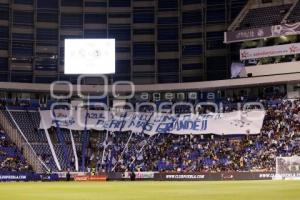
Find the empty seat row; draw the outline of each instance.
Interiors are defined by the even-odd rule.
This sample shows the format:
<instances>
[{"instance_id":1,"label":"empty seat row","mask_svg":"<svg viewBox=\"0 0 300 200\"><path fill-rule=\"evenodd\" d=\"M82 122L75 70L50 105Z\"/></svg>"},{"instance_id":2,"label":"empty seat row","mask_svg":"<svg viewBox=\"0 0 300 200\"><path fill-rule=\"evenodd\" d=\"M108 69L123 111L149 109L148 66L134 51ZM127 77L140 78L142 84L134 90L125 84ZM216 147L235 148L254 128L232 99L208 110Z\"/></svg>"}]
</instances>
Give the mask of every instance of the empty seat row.
<instances>
[{"instance_id":1,"label":"empty seat row","mask_svg":"<svg viewBox=\"0 0 300 200\"><path fill-rule=\"evenodd\" d=\"M253 9L250 9L249 11L240 24L239 29L244 29L257 28L274 25L279 24L281 23L284 17L292 6L292 4L288 4L286 5L275 6L269 7L265 7Z\"/></svg>"}]
</instances>

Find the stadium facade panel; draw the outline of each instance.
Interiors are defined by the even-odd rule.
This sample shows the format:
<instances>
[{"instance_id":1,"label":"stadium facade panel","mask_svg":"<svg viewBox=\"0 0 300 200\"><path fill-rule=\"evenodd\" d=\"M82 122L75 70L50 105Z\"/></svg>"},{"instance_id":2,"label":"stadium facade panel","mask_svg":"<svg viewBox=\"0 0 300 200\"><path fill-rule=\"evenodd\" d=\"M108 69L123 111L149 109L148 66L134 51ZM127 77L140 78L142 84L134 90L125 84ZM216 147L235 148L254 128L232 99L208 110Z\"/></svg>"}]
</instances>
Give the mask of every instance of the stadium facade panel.
<instances>
[{"instance_id":1,"label":"stadium facade panel","mask_svg":"<svg viewBox=\"0 0 300 200\"><path fill-rule=\"evenodd\" d=\"M64 38L116 38L116 74L110 77L112 81L129 80L139 84L191 82L209 80L224 79L229 77L228 67L231 62L229 54L229 48L223 44L223 33L245 4L246 0L239 1L233 0L150 0L67 0L15 0L11 1L0 0L0 81L39 83L49 83L55 80L64 80L76 82L76 76L67 76L63 74L64 58Z\"/></svg>"}]
</instances>

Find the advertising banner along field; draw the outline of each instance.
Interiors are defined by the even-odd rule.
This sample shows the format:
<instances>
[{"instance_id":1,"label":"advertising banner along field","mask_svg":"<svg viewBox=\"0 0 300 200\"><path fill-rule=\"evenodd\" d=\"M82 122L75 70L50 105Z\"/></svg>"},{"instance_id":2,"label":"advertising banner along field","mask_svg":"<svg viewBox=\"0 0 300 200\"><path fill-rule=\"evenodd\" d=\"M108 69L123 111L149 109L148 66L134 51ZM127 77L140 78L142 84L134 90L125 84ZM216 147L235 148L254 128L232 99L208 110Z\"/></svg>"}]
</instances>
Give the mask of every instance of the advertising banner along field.
<instances>
[{"instance_id":1,"label":"advertising banner along field","mask_svg":"<svg viewBox=\"0 0 300 200\"><path fill-rule=\"evenodd\" d=\"M138 133L144 133L149 135L153 135L159 133L186 134L217 134L221 135L238 134L259 134L262 127L265 111L260 110L244 111L239 111L227 113L212 113L199 115L197 114L179 114L153 113L131 112L94 111L64 110L56 110L52 111L48 110L40 111L41 120L39 129L48 129L52 126L74 130L83 130L87 129L115 131L130 131Z\"/></svg>"}]
</instances>

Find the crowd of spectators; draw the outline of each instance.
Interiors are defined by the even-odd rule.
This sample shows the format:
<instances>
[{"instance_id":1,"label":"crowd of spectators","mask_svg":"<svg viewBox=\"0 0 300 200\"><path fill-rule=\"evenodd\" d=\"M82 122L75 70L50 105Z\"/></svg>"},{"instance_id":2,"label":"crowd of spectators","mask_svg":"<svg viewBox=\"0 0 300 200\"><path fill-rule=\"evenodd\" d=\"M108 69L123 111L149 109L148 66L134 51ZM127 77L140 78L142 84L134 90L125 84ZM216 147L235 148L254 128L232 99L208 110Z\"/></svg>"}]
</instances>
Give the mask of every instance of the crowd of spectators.
<instances>
[{"instance_id":1,"label":"crowd of spectators","mask_svg":"<svg viewBox=\"0 0 300 200\"><path fill-rule=\"evenodd\" d=\"M32 169L30 165L28 165L25 159L22 154L18 149L15 144L10 141L10 140L2 130L0 130L0 171L3 172L18 172L31 171Z\"/></svg>"},{"instance_id":2,"label":"crowd of spectators","mask_svg":"<svg viewBox=\"0 0 300 200\"><path fill-rule=\"evenodd\" d=\"M186 135L158 134L151 136L142 133L122 132L112 132L102 131L98 133L94 130L89 139L86 163L88 169L95 168L100 171L115 171L120 172L136 170L145 171L177 171L181 172L208 171L275 171L275 158L279 156L287 156L300 155L300 99L284 99L280 95L271 98L251 99L262 104L264 106L266 113L261 133L257 135L216 135L212 134L204 135ZM29 170L30 168L20 153L15 153L15 156L3 159L5 155L4 147L15 147L5 136L5 134L1 134L0 147L0 158L1 169L9 171L14 171ZM228 112L236 110L248 100L243 97L238 97L234 98L229 98L223 101L221 111ZM199 114L213 111L212 107L207 106L198 110ZM184 113L188 112L189 108L182 107L176 110ZM79 163L81 163L81 151L78 150ZM42 160L46 160L52 156L50 155Z\"/></svg>"},{"instance_id":3,"label":"crowd of spectators","mask_svg":"<svg viewBox=\"0 0 300 200\"><path fill-rule=\"evenodd\" d=\"M155 135L151 137L145 134L131 133L108 133L108 138L98 145L104 155L98 157L97 166L99 170L108 171L127 171L131 170L152 171L178 171L182 172L205 171L275 171L275 160L277 156L287 156L300 155L300 100L286 100L279 98L260 99L259 101L265 107L266 113L261 133L257 135L237 135L233 136L203 135L184 135L162 134ZM229 106L233 99L228 99L224 109L229 112L238 108L235 106ZM244 101L242 97L239 102Z\"/></svg>"}]
</instances>

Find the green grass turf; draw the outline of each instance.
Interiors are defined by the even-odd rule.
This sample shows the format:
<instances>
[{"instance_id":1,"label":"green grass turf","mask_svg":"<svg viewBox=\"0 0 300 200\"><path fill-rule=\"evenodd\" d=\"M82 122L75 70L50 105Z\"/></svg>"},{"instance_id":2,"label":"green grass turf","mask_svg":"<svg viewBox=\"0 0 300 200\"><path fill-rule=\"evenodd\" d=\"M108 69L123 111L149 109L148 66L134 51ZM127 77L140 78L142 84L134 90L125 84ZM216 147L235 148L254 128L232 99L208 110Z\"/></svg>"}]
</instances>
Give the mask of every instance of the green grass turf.
<instances>
[{"instance_id":1,"label":"green grass turf","mask_svg":"<svg viewBox=\"0 0 300 200\"><path fill-rule=\"evenodd\" d=\"M142 200L227 200L300 200L300 181L229 181L227 182L87 182L83 183L73 182L68 183L64 182L40 183L0 183L0 200L101 200L133 200L137 199Z\"/></svg>"}]
</instances>

